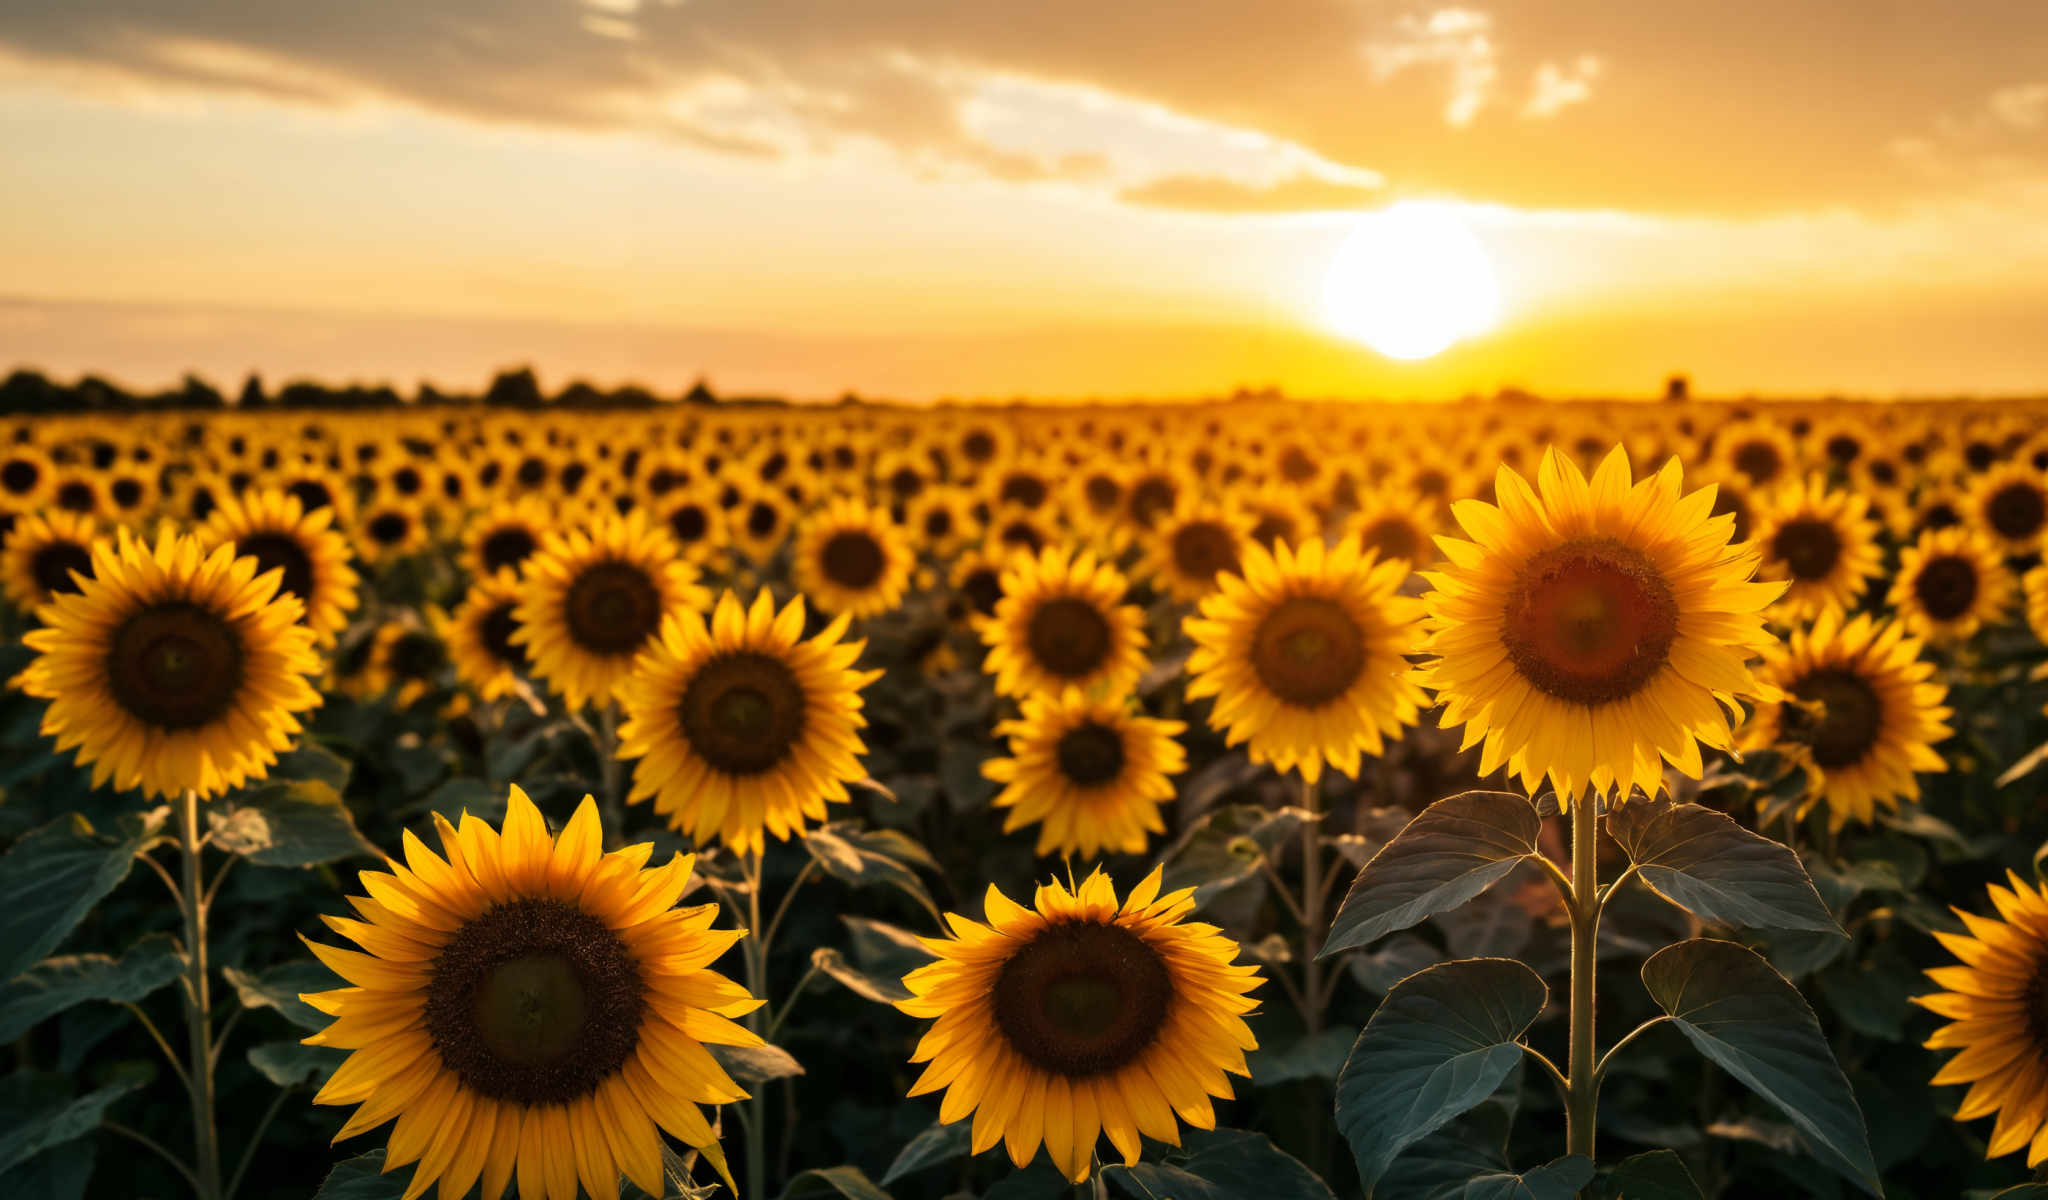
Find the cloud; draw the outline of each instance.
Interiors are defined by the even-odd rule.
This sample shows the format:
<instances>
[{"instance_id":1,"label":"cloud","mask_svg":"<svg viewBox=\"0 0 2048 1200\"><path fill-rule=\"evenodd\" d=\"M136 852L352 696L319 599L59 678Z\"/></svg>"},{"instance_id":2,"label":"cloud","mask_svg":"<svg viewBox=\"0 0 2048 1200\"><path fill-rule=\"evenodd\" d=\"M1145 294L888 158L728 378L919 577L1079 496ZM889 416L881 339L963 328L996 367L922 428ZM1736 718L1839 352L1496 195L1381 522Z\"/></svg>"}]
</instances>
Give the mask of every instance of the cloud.
<instances>
[{"instance_id":1,"label":"cloud","mask_svg":"<svg viewBox=\"0 0 2048 1200\"><path fill-rule=\"evenodd\" d=\"M1582 55L1568 68L1560 68L1554 62L1545 61L1539 65L1532 83L1531 94L1519 113L1525 119L1543 119L1552 117L1569 107L1587 102L1592 96L1592 82L1601 74L1602 62L1596 55Z\"/></svg>"},{"instance_id":2,"label":"cloud","mask_svg":"<svg viewBox=\"0 0 2048 1200\"><path fill-rule=\"evenodd\" d=\"M1251 184L1214 176L1174 175L1120 190L1118 197L1125 202L1144 206L1203 213L1267 213L1358 209L1386 201L1382 188L1300 174L1269 184Z\"/></svg>"}]
</instances>

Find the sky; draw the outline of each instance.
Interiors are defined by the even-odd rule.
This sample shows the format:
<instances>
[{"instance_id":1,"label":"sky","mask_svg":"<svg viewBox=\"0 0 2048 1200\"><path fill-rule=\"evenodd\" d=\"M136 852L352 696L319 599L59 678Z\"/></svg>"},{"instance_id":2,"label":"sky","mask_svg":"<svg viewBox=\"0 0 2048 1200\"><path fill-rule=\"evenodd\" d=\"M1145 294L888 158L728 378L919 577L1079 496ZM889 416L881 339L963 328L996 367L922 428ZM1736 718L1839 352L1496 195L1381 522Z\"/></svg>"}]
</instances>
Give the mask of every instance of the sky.
<instances>
[{"instance_id":1,"label":"sky","mask_svg":"<svg viewBox=\"0 0 2048 1200\"><path fill-rule=\"evenodd\" d=\"M160 387L192 370L230 388L245 374L477 388L497 367L530 362L550 385L574 379L815 397L1185 396L1272 385L1293 394L1441 398L1514 386L1547 394L1650 395L1681 371L1701 394L2012 395L2048 391L2048 5L2036 0L1728 0L1716 4L1567 0L1411 4L1388 0L358 0L10 0L0 7L0 363ZM1347 237L1401 205L1426 211L1478 246L1498 301L1448 349L1412 361L1388 357L1331 308L1330 272ZM1451 307L1477 304L1428 244L1351 282L1399 311L1417 290L1445 282Z\"/></svg>"}]
</instances>

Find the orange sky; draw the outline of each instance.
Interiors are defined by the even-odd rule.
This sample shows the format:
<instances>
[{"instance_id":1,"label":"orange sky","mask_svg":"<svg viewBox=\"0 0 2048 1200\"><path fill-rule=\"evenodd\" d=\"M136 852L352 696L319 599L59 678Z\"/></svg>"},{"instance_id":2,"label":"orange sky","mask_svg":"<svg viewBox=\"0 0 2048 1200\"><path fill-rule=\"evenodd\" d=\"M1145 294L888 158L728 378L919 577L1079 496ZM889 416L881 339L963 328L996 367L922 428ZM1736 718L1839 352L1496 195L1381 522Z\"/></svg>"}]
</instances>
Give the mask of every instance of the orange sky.
<instances>
[{"instance_id":1,"label":"orange sky","mask_svg":"<svg viewBox=\"0 0 2048 1200\"><path fill-rule=\"evenodd\" d=\"M279 5L247 0L12 0L0 16L0 362L160 385L191 369L231 385L243 372L475 386L497 365L531 361L548 381L640 379L670 391L703 374L721 391L936 396L1192 394L1272 384L1292 392L1440 396L1498 388L1641 394L1685 370L1701 392L2011 393L2048 390L2048 8L2033 0L1960 0L1935 6L1741 0L1662 17L1614 0L1445 5L1349 0L986 3L969 0L516 0ZM1499 281L1499 323L1431 359L1403 364L1338 336L1321 298L1330 258L1363 215L1420 197L1476 238Z\"/></svg>"}]
</instances>

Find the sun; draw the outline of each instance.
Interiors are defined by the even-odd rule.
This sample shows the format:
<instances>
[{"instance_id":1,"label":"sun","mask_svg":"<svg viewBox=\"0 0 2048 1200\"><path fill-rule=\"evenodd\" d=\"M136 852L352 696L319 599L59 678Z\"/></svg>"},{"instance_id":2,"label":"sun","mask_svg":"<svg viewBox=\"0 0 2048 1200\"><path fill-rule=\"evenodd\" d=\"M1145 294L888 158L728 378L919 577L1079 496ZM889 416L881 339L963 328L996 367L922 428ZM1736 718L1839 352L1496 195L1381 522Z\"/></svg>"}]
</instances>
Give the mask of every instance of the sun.
<instances>
[{"instance_id":1,"label":"sun","mask_svg":"<svg viewBox=\"0 0 2048 1200\"><path fill-rule=\"evenodd\" d=\"M1323 319L1337 333L1365 344L1389 358L1414 361L1435 355L1458 341L1488 331L1499 317L1499 286L1484 246L1452 209L1438 204L1405 201L1362 217L1332 258L1324 280Z\"/></svg>"}]
</instances>

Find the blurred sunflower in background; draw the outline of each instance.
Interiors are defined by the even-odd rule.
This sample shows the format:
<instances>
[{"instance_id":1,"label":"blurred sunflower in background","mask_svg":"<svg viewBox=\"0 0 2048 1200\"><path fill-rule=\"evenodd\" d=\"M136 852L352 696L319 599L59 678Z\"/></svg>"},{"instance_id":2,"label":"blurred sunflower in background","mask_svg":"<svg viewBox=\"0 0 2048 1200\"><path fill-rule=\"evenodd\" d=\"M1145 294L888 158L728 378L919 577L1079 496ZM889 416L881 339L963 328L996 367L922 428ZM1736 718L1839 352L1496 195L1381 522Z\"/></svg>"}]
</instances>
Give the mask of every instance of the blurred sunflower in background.
<instances>
[{"instance_id":1,"label":"blurred sunflower in background","mask_svg":"<svg viewBox=\"0 0 2048 1200\"><path fill-rule=\"evenodd\" d=\"M93 766L93 784L140 790L151 798L190 791L207 798L261 777L302 728L297 716L317 706L321 698L305 677L320 670L312 631L301 624L298 600L277 594L279 572L259 574L256 559L236 557L227 545L206 552L198 539L164 528L153 548L124 528L92 547L92 576L77 593L59 594L38 611L44 625L22 639L38 655L16 680L21 692L50 701L40 727L61 753L76 748L76 763Z\"/></svg>"},{"instance_id":2,"label":"blurred sunflower in background","mask_svg":"<svg viewBox=\"0 0 2048 1200\"><path fill-rule=\"evenodd\" d=\"M657 813L700 846L717 839L738 856L762 851L764 830L780 841L802 832L806 820L826 820L828 803L848 801L847 783L864 778L860 690L882 673L855 669L866 643L842 641L850 619L843 613L815 637L804 639L805 607L800 597L777 611L769 591L762 589L748 609L729 591L721 595L709 623L692 608L671 612L621 691L620 759L637 759L629 801L651 800Z\"/></svg>"},{"instance_id":3,"label":"blurred sunflower in background","mask_svg":"<svg viewBox=\"0 0 2048 1200\"><path fill-rule=\"evenodd\" d=\"M2016 557L2036 556L2041 552L2044 532L2048 532L2048 476L2024 462L2003 464L1982 474L1970 485L1963 505L1967 520L1994 541L2005 555Z\"/></svg>"},{"instance_id":4,"label":"blurred sunflower in background","mask_svg":"<svg viewBox=\"0 0 2048 1200\"><path fill-rule=\"evenodd\" d=\"M728 511L728 526L733 544L757 567L763 567L772 560L788 538L792 522L790 507L787 501L771 491L744 497Z\"/></svg>"},{"instance_id":5,"label":"blurred sunflower in background","mask_svg":"<svg viewBox=\"0 0 2048 1200\"><path fill-rule=\"evenodd\" d=\"M1040 826L1035 854L1092 857L1101 852L1142 854L1149 834L1166 831L1158 807L1176 795L1171 777L1186 769L1186 755L1176 739L1187 728L1183 722L1153 719L1134 712L1131 700L1121 697L1090 698L1071 688L1058 696L1036 695L1021 699L1022 717L998 723L994 733L1007 739L1010 758L994 758L981 764L984 777L1005 785L992 804L1007 811L1002 829L1006 835L1034 822Z\"/></svg>"},{"instance_id":6,"label":"blurred sunflower in background","mask_svg":"<svg viewBox=\"0 0 2048 1200\"><path fill-rule=\"evenodd\" d=\"M991 884L985 896L985 923L949 914L953 937L921 940L940 959L903 977L911 996L895 1005L906 1014L934 1020L910 1058L927 1066L909 1092L912 1097L945 1089L939 1120L946 1125L974 1115L969 1149L978 1154L1001 1142L1019 1169L1031 1163L1041 1146L1066 1179L1086 1180L1101 1136L1106 1135L1128 1166L1138 1163L1142 1136L1178 1146L1179 1120L1199 1129L1215 1128L1212 1098L1231 1098L1230 1074L1249 1076L1244 1054L1258 1045L1244 1020L1258 1005L1248 994L1262 982L1255 966L1235 963L1240 948L1210 925L1182 922L1194 909L1193 888L1159 895L1161 872L1157 866L1119 905L1110 879L1098 870L1071 892L1057 880L1038 887L1031 909L1014 903Z\"/></svg>"},{"instance_id":7,"label":"blurred sunflower in background","mask_svg":"<svg viewBox=\"0 0 2048 1200\"><path fill-rule=\"evenodd\" d=\"M369 504L360 511L355 524L356 545L364 561L381 564L409 555L425 547L428 539L428 530L420 509L415 505L401 499L388 499Z\"/></svg>"},{"instance_id":8,"label":"blurred sunflower in background","mask_svg":"<svg viewBox=\"0 0 2048 1200\"><path fill-rule=\"evenodd\" d=\"M231 545L237 555L256 558L260 571L280 570L280 593L296 597L304 607L304 623L316 633L316 645L331 647L357 606L359 577L351 565L348 539L332 528L332 510L305 511L297 497L274 489L253 489L239 496L224 497L197 532L207 546Z\"/></svg>"},{"instance_id":9,"label":"blurred sunflower in background","mask_svg":"<svg viewBox=\"0 0 2048 1200\"><path fill-rule=\"evenodd\" d=\"M397 709L409 708L427 694L445 686L451 662L448 647L436 630L448 617L438 609L430 606L424 619L407 609L397 618L380 622L370 640L367 660L354 684L362 697L390 696Z\"/></svg>"},{"instance_id":10,"label":"blurred sunflower in background","mask_svg":"<svg viewBox=\"0 0 2048 1200\"><path fill-rule=\"evenodd\" d=\"M1879 810L1895 811L1899 801L1920 796L1916 773L1946 770L1945 761L1930 748L1950 735L1945 686L1934 679L1934 664L1921 659L1922 641L1908 636L1901 623L1876 621L1866 614L1845 621L1839 613L1828 612L1808 630L1795 630L1785 644L1766 647L1759 677L1781 694L1776 702L1761 705L1744 731L1743 746L1756 749L1775 748L1806 774L1806 795L1794 817L1801 818L1817 804L1826 804L1830 829L1840 830L1851 819L1869 825Z\"/></svg>"},{"instance_id":11,"label":"blurred sunflower in background","mask_svg":"<svg viewBox=\"0 0 2048 1200\"><path fill-rule=\"evenodd\" d=\"M81 588L75 576L90 577L93 571L92 548L98 534L98 522L92 515L51 510L18 517L0 553L0 588L18 611L29 615L57 594L77 594Z\"/></svg>"},{"instance_id":12,"label":"blurred sunflower in background","mask_svg":"<svg viewBox=\"0 0 2048 1200\"><path fill-rule=\"evenodd\" d=\"M1847 489L1830 489L1824 477L1816 475L1786 484L1772 495L1755 521L1753 539L1763 556L1758 578L1785 581L1789 584L1773 613L1790 621L1806 621L1830 611L1839 613L1855 608L1870 580L1883 570L1876 523L1869 517L1867 500Z\"/></svg>"},{"instance_id":13,"label":"blurred sunflower in background","mask_svg":"<svg viewBox=\"0 0 2048 1200\"><path fill-rule=\"evenodd\" d=\"M704 1046L760 1046L761 1038L733 1021L762 1002L709 967L747 931L713 929L719 906L674 907L689 885L695 857L677 854L661 867L647 868L651 842L606 853L595 803L588 797L554 838L524 792L513 786L501 832L465 812L456 825L435 814L441 854L407 831L404 859L358 876L367 895L349 898L361 918L322 917L329 928L361 950L306 940L313 953L351 986L299 997L334 1021L304 1042L350 1052L314 1098L316 1104L358 1105L335 1141L393 1122L382 1170L414 1165L408 1198L438 1183L443 1198L461 1197L480 1181L485 1200L496 1200L515 1182L522 1200L574 1200L579 1185L593 1197L614 1196L621 1173L649 1196L665 1194L662 1131L695 1149L733 1186L717 1135L699 1107L748 1098Z\"/></svg>"},{"instance_id":14,"label":"blurred sunflower in background","mask_svg":"<svg viewBox=\"0 0 2048 1200\"><path fill-rule=\"evenodd\" d=\"M1699 744L1727 750L1733 741L1729 709L1742 697L1768 694L1747 663L1772 641L1761 615L1785 585L1752 581L1760 556L1755 544L1731 547L1732 516L1711 517L1712 488L1684 494L1676 458L1654 475L1633 483L1626 453L1616 446L1589 481L1565 457L1546 451L1535 488L1507 467L1496 475L1498 506L1464 499L1453 510L1470 540L1438 538L1449 564L1427 575L1430 622L1422 680L1443 704L1442 726L1465 726L1464 749L1482 743L1481 776L1506 766L1532 794L1547 777L1565 808L1581 799L1587 786L1625 798L1634 786L1653 794L1664 788L1660 757L1694 779L1703 773Z\"/></svg>"},{"instance_id":15,"label":"blurred sunflower in background","mask_svg":"<svg viewBox=\"0 0 2048 1200\"><path fill-rule=\"evenodd\" d=\"M1144 557L1140 570L1168 595L1184 603L1193 603L1217 590L1221 577L1240 574L1243 552L1250 543L1251 521L1242 511L1218 502L1183 500L1172 512L1161 517L1144 539Z\"/></svg>"},{"instance_id":16,"label":"blurred sunflower in background","mask_svg":"<svg viewBox=\"0 0 2048 1200\"><path fill-rule=\"evenodd\" d=\"M804 519L793 551L792 574L799 589L823 612L863 618L891 611L901 603L916 557L903 534L885 513L857 501L840 498Z\"/></svg>"},{"instance_id":17,"label":"blurred sunflower in background","mask_svg":"<svg viewBox=\"0 0 2048 1200\"><path fill-rule=\"evenodd\" d=\"M1002 571L994 614L977 622L977 630L989 649L984 664L1000 694L1017 697L1073 687L1089 693L1120 695L1128 691L1145 669L1147 640L1140 609L1121 602L1129 589L1125 576L1086 551L1072 555L1062 548L1048 548L1036 554L1012 554Z\"/></svg>"},{"instance_id":18,"label":"blurred sunflower in background","mask_svg":"<svg viewBox=\"0 0 2048 1200\"><path fill-rule=\"evenodd\" d=\"M0 503L17 511L35 511L45 500L54 475L53 467L44 453L30 445L13 445L0 452Z\"/></svg>"},{"instance_id":19,"label":"blurred sunflower in background","mask_svg":"<svg viewBox=\"0 0 2048 1200\"><path fill-rule=\"evenodd\" d=\"M1916 543L1904 549L1888 601L1908 632L1940 645L1969 639L1986 623L2001 620L2011 602L2014 586L2012 575L1991 543L1982 535L1964 526L1922 534Z\"/></svg>"},{"instance_id":20,"label":"blurred sunflower in background","mask_svg":"<svg viewBox=\"0 0 2048 1200\"><path fill-rule=\"evenodd\" d=\"M559 514L555 508L537 497L523 496L508 500L500 500L470 518L462 534L462 562L472 579L486 579L508 569L517 574L537 551L550 530L559 523Z\"/></svg>"},{"instance_id":21,"label":"blurred sunflower in background","mask_svg":"<svg viewBox=\"0 0 2048 1200\"><path fill-rule=\"evenodd\" d=\"M1716 435L1714 442L1714 457L1718 465L1745 478L1752 488L1767 491L1794 477L1799 459L1796 446L1789 432L1775 422L1752 419L1731 424Z\"/></svg>"},{"instance_id":22,"label":"blurred sunflower in background","mask_svg":"<svg viewBox=\"0 0 2048 1200\"><path fill-rule=\"evenodd\" d=\"M1417 569L1431 565L1440 558L1433 539L1437 525L1431 505L1412 495L1390 489L1371 490L1359 497L1358 506L1344 522L1342 538L1357 542L1361 549L1373 552L1380 560L1401 559Z\"/></svg>"},{"instance_id":23,"label":"blurred sunflower in background","mask_svg":"<svg viewBox=\"0 0 2048 1200\"><path fill-rule=\"evenodd\" d=\"M1410 570L1406 560L1379 560L1348 538L1329 551L1319 540L1269 553L1255 545L1247 548L1242 576L1227 576L1183 626L1195 647L1187 663L1187 698L1215 698L1209 724L1225 733L1227 745L1247 744L1251 760L1284 772L1298 769L1307 783L1316 783L1325 765L1355 777L1362 754L1378 755L1427 702L1404 655L1416 648L1423 609L1416 600L1396 594Z\"/></svg>"},{"instance_id":24,"label":"blurred sunflower in background","mask_svg":"<svg viewBox=\"0 0 2048 1200\"><path fill-rule=\"evenodd\" d=\"M1933 935L1961 963L1925 971L1940 991L1911 997L1911 1001L1950 1021L1923 1043L1930 1049L1960 1051L1931 1078L1934 1086L1970 1085L1953 1115L1959 1122L1997 1115L1985 1152L1987 1159L2025 1150L2029 1168L2048 1162L2048 1071L2048 1026L2044 1026L2040 1009L2043 980L2048 977L2048 895L2008 870L2006 887L1993 883L1986 888L1998 916L1994 919L1956 908L1968 934L1933 931Z\"/></svg>"},{"instance_id":25,"label":"blurred sunflower in background","mask_svg":"<svg viewBox=\"0 0 2048 1200\"><path fill-rule=\"evenodd\" d=\"M435 631L443 642L458 679L473 690L481 701L490 702L517 690L521 677L530 672L530 661L523 647L511 641L517 626L516 610L522 590L517 573L507 568L472 583L454 612L434 621Z\"/></svg>"}]
</instances>

